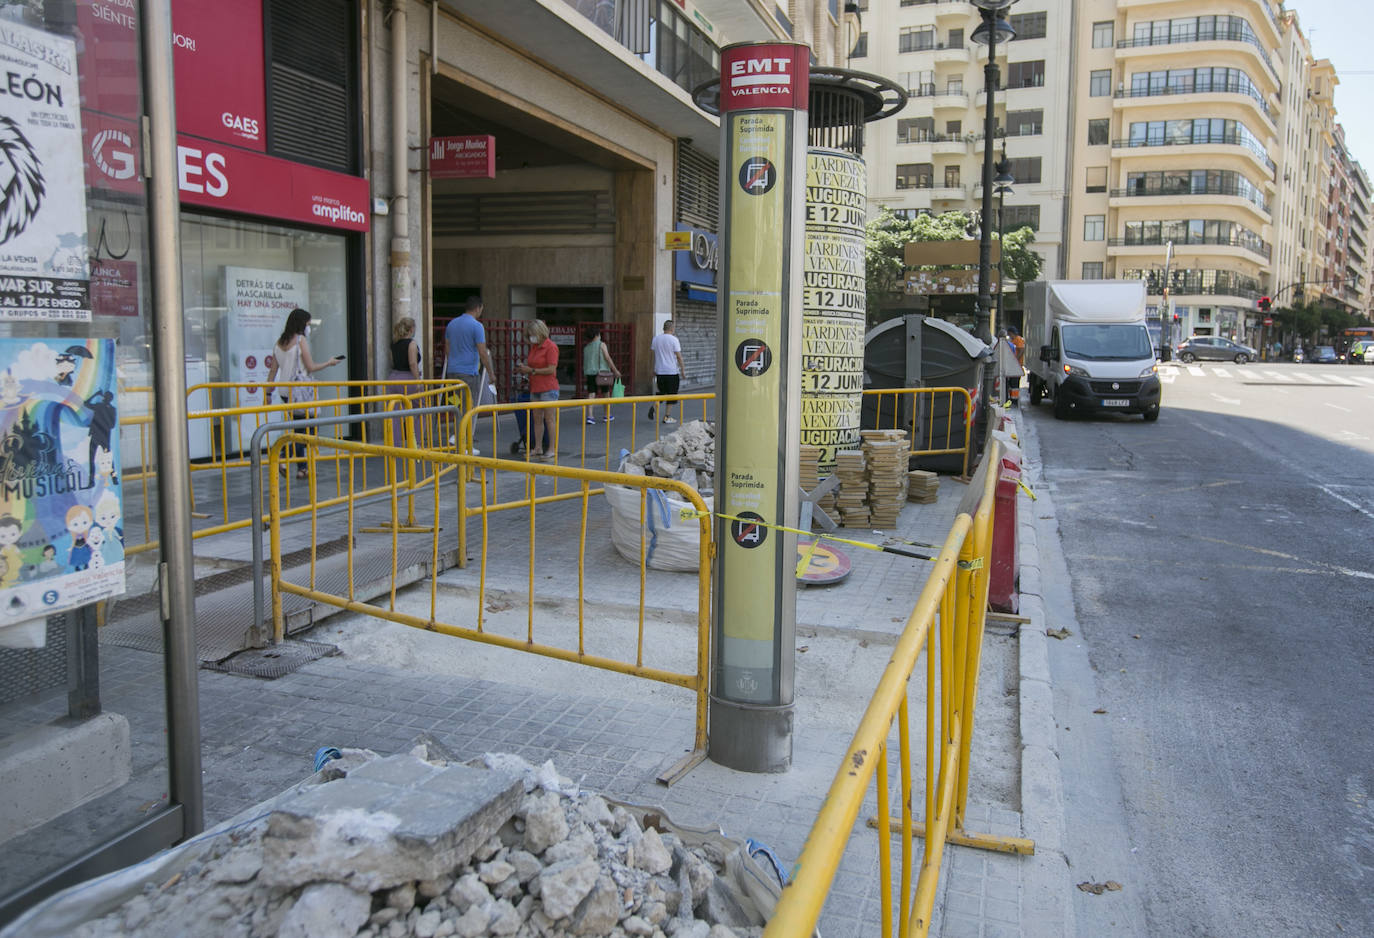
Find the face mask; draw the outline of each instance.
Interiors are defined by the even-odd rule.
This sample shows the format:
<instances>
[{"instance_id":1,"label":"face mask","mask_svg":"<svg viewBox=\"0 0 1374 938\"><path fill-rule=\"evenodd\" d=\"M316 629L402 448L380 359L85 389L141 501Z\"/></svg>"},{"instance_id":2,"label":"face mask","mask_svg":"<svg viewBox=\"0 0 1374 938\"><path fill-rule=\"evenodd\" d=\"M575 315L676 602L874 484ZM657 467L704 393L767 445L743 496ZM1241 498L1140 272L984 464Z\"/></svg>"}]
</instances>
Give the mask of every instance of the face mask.
<instances>
[{"instance_id":1,"label":"face mask","mask_svg":"<svg viewBox=\"0 0 1374 938\"><path fill-rule=\"evenodd\" d=\"M307 324L303 332L304 336L309 337L311 332L311 328L309 324Z\"/></svg>"}]
</instances>

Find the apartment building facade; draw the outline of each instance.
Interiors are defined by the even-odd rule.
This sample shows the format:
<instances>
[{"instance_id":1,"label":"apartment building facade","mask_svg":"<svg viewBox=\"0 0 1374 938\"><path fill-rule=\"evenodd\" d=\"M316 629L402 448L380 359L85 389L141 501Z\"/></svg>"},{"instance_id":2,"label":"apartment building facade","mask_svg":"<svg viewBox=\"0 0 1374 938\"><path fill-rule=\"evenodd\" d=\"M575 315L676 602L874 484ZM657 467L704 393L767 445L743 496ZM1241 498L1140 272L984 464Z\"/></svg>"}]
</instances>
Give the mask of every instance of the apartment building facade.
<instances>
[{"instance_id":1,"label":"apartment building facade","mask_svg":"<svg viewBox=\"0 0 1374 938\"><path fill-rule=\"evenodd\" d=\"M864 152L869 171L870 214L885 206L902 215L957 210L974 213L981 206L985 103L984 72L988 48L969 39L981 19L970 3L951 0L868 0L860 3L865 30L849 59L849 67L895 79L911 96L904 110L869 133ZM1071 5L1047 0L1023 0L1014 6L1008 21L1018 34L1014 40L996 45L1002 84L993 97L997 131L991 143L999 160L1005 152L1015 181L1003 207L1003 222L1008 229L1028 225L1036 231L1035 249L1045 258L1045 276L1061 276L1068 141L1063 120L1064 89L1070 84L1070 56L1062 54Z\"/></svg>"}]
</instances>

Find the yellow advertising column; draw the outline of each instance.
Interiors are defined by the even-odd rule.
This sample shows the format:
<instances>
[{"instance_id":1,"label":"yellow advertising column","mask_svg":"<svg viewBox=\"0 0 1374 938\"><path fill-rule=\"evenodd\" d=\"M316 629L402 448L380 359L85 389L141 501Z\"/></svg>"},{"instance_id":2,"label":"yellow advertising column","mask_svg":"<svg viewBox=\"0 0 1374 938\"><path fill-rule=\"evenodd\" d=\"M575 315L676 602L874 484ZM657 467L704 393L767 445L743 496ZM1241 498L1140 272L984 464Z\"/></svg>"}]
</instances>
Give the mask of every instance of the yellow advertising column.
<instances>
[{"instance_id":1,"label":"yellow advertising column","mask_svg":"<svg viewBox=\"0 0 1374 938\"><path fill-rule=\"evenodd\" d=\"M866 185L865 164L861 158L841 151L813 148L807 158L803 316L801 443L822 447L818 463L822 476L834 469L836 451L855 448L859 445L863 378L866 293L865 245Z\"/></svg>"},{"instance_id":2,"label":"yellow advertising column","mask_svg":"<svg viewBox=\"0 0 1374 938\"><path fill-rule=\"evenodd\" d=\"M801 375L802 265L809 47L793 43L749 43L725 47L721 52L722 180L720 403L717 454L716 506L721 515L716 532L713 673L708 757L742 772L783 772L790 766L792 747L796 538L773 527L797 525Z\"/></svg>"}]
</instances>

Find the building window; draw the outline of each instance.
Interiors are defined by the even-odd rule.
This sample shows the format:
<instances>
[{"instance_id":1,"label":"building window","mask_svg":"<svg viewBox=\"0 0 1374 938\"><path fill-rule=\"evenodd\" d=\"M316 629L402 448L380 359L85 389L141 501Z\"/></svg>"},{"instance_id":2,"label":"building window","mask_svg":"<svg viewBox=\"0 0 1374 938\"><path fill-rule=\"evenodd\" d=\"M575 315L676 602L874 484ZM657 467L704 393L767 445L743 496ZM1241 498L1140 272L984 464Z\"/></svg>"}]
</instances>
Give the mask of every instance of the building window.
<instances>
[{"instance_id":1,"label":"building window","mask_svg":"<svg viewBox=\"0 0 1374 938\"><path fill-rule=\"evenodd\" d=\"M962 122L957 120L953 121L948 121L946 124L946 133L948 136L955 137L959 136L962 132Z\"/></svg>"},{"instance_id":2,"label":"building window","mask_svg":"<svg viewBox=\"0 0 1374 938\"><path fill-rule=\"evenodd\" d=\"M1088 167L1086 171L1086 184L1085 191L1089 193L1099 193L1106 192L1107 188L1107 167Z\"/></svg>"},{"instance_id":3,"label":"building window","mask_svg":"<svg viewBox=\"0 0 1374 938\"><path fill-rule=\"evenodd\" d=\"M946 188L956 188L960 186L960 168L957 164L944 167L944 184Z\"/></svg>"},{"instance_id":4,"label":"building window","mask_svg":"<svg viewBox=\"0 0 1374 938\"><path fill-rule=\"evenodd\" d=\"M1085 241L1101 241L1105 239L1105 215L1097 214L1099 215L1088 215L1084 216L1084 226L1083 237Z\"/></svg>"},{"instance_id":5,"label":"building window","mask_svg":"<svg viewBox=\"0 0 1374 938\"><path fill-rule=\"evenodd\" d=\"M935 26L921 26L901 29L899 36L899 53L929 50L935 48Z\"/></svg>"},{"instance_id":6,"label":"building window","mask_svg":"<svg viewBox=\"0 0 1374 938\"><path fill-rule=\"evenodd\" d=\"M1007 115L1007 135L1037 135L1042 133L1043 121L1043 109L1034 109L1032 110L1009 111Z\"/></svg>"},{"instance_id":7,"label":"building window","mask_svg":"<svg viewBox=\"0 0 1374 938\"><path fill-rule=\"evenodd\" d=\"M1014 14L1009 17L1009 24L1016 33L1015 40L1025 40L1045 37L1047 25L1047 12L1035 12L1034 13Z\"/></svg>"},{"instance_id":8,"label":"building window","mask_svg":"<svg viewBox=\"0 0 1374 938\"><path fill-rule=\"evenodd\" d=\"M1092 29L1092 48L1111 48L1114 43L1114 23L1110 21L1094 22Z\"/></svg>"},{"instance_id":9,"label":"building window","mask_svg":"<svg viewBox=\"0 0 1374 938\"><path fill-rule=\"evenodd\" d=\"M1044 60L1008 63L1008 71L1007 88L1019 88L1040 87L1044 86Z\"/></svg>"},{"instance_id":10,"label":"building window","mask_svg":"<svg viewBox=\"0 0 1374 938\"><path fill-rule=\"evenodd\" d=\"M1011 165L1010 172L1019 184L1026 184L1041 183L1041 157L1031 157L1029 158L1016 158L1009 161Z\"/></svg>"},{"instance_id":11,"label":"building window","mask_svg":"<svg viewBox=\"0 0 1374 938\"><path fill-rule=\"evenodd\" d=\"M964 46L964 30L960 29L951 29L948 34L947 38L946 47L952 49L962 49Z\"/></svg>"},{"instance_id":12,"label":"building window","mask_svg":"<svg viewBox=\"0 0 1374 938\"><path fill-rule=\"evenodd\" d=\"M1107 145L1109 142L1109 137L1110 119L1093 119L1088 121L1088 145Z\"/></svg>"},{"instance_id":13,"label":"building window","mask_svg":"<svg viewBox=\"0 0 1374 938\"><path fill-rule=\"evenodd\" d=\"M1005 226L1006 230L1014 230L1024 227L1029 227L1035 231L1039 231L1040 205L1015 206L1008 205L1004 206Z\"/></svg>"},{"instance_id":14,"label":"building window","mask_svg":"<svg viewBox=\"0 0 1374 938\"><path fill-rule=\"evenodd\" d=\"M785 31L789 37L794 36L794 29L792 21L785 10L780 5L775 5L774 10L775 19Z\"/></svg>"},{"instance_id":15,"label":"building window","mask_svg":"<svg viewBox=\"0 0 1374 938\"><path fill-rule=\"evenodd\" d=\"M896 189L924 188L928 189L933 187L933 165L929 163L919 164L897 164L896 169Z\"/></svg>"},{"instance_id":16,"label":"building window","mask_svg":"<svg viewBox=\"0 0 1374 938\"><path fill-rule=\"evenodd\" d=\"M1107 96L1111 94L1111 70L1106 68L1101 70L1094 70L1090 72L1089 92L1090 96Z\"/></svg>"},{"instance_id":17,"label":"building window","mask_svg":"<svg viewBox=\"0 0 1374 938\"><path fill-rule=\"evenodd\" d=\"M934 119L929 117L909 119L900 119L897 123L897 143L911 143L931 140L934 134Z\"/></svg>"},{"instance_id":18,"label":"building window","mask_svg":"<svg viewBox=\"0 0 1374 938\"><path fill-rule=\"evenodd\" d=\"M866 57L868 53L868 33L863 31L860 35L853 49L850 53L850 58L857 58Z\"/></svg>"},{"instance_id":19,"label":"building window","mask_svg":"<svg viewBox=\"0 0 1374 938\"><path fill-rule=\"evenodd\" d=\"M1098 261L1096 262L1082 262L1082 280L1099 280L1104 278L1103 262Z\"/></svg>"}]
</instances>

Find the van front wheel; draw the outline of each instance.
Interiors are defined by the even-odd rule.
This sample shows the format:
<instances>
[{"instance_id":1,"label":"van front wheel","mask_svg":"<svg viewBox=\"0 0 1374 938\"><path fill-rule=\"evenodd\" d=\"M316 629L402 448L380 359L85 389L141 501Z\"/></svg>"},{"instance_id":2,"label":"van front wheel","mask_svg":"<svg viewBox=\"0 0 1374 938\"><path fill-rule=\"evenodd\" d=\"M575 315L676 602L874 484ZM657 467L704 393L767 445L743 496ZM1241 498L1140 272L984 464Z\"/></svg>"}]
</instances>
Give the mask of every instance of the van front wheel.
<instances>
[{"instance_id":1,"label":"van front wheel","mask_svg":"<svg viewBox=\"0 0 1374 938\"><path fill-rule=\"evenodd\" d=\"M1145 422L1154 422L1158 420L1160 413L1160 409L1159 405L1154 405L1143 412L1143 417Z\"/></svg>"},{"instance_id":2,"label":"van front wheel","mask_svg":"<svg viewBox=\"0 0 1374 938\"><path fill-rule=\"evenodd\" d=\"M1055 418L1061 420L1069 418L1071 411L1071 405L1065 397L1061 388L1056 390L1053 403L1053 411Z\"/></svg>"}]
</instances>

